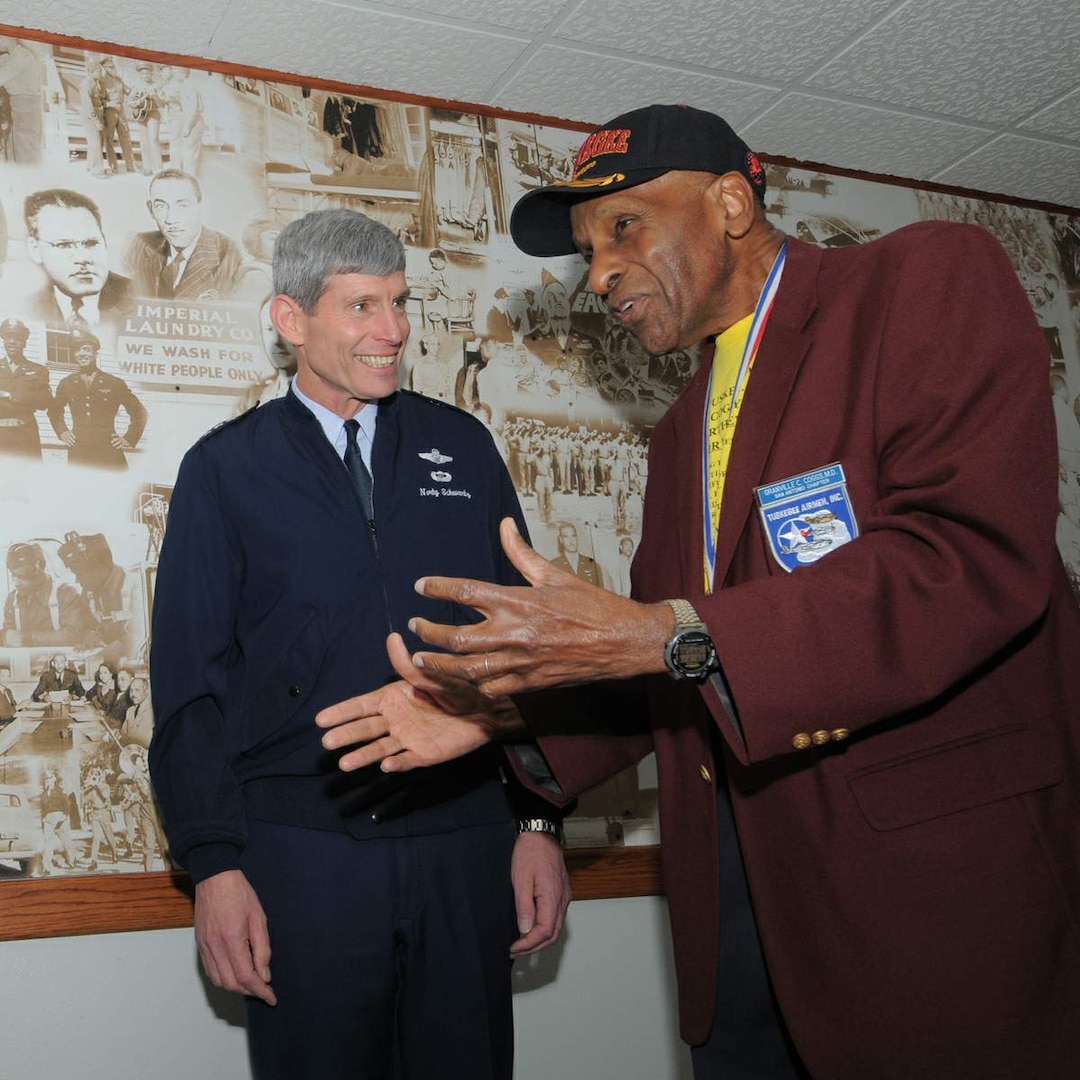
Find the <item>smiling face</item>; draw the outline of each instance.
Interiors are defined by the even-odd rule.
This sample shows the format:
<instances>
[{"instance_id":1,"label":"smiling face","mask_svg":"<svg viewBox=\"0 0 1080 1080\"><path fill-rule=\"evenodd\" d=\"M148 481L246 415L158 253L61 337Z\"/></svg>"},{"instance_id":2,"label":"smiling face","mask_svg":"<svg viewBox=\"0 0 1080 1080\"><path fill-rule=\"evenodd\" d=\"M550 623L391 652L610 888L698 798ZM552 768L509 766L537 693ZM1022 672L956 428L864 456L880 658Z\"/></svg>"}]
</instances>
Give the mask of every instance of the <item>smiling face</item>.
<instances>
[{"instance_id":1,"label":"smiling face","mask_svg":"<svg viewBox=\"0 0 1080 1080\"><path fill-rule=\"evenodd\" d=\"M83 374L88 374L96 369L98 352L94 346L88 343L83 343L78 346L75 353L75 359L79 369Z\"/></svg>"},{"instance_id":2,"label":"smiling face","mask_svg":"<svg viewBox=\"0 0 1080 1080\"><path fill-rule=\"evenodd\" d=\"M279 333L296 347L298 355L297 384L303 393L345 419L354 415L364 404L385 398L397 389L400 361L410 330L406 312L408 289L403 271L382 277L354 273L332 275L312 312L304 312L292 298L280 294L272 303L271 314Z\"/></svg>"},{"instance_id":3,"label":"smiling face","mask_svg":"<svg viewBox=\"0 0 1080 1080\"><path fill-rule=\"evenodd\" d=\"M8 358L13 359L19 359L23 358L25 347L29 336L29 332L25 325L14 320L9 320L0 326L0 341Z\"/></svg>"},{"instance_id":4,"label":"smiling face","mask_svg":"<svg viewBox=\"0 0 1080 1080\"><path fill-rule=\"evenodd\" d=\"M723 229L718 227L715 199L708 194L717 177L697 172L670 172L644 184L576 203L570 211L575 243L590 263L589 288L605 299L617 320L637 337L648 354L658 355L695 344L717 330L717 311L723 307L723 294L734 268Z\"/></svg>"},{"instance_id":5,"label":"smiling face","mask_svg":"<svg viewBox=\"0 0 1080 1080\"><path fill-rule=\"evenodd\" d=\"M175 250L185 250L197 239L201 226L201 204L193 186L186 178L168 177L152 181L147 206L158 228Z\"/></svg>"},{"instance_id":6,"label":"smiling face","mask_svg":"<svg viewBox=\"0 0 1080 1080\"><path fill-rule=\"evenodd\" d=\"M109 271L107 249L102 232L92 213L83 207L68 207L48 205L41 208L36 220L36 234L27 238L28 251L32 260L42 266L52 283L69 296L84 296L100 293Z\"/></svg>"}]
</instances>

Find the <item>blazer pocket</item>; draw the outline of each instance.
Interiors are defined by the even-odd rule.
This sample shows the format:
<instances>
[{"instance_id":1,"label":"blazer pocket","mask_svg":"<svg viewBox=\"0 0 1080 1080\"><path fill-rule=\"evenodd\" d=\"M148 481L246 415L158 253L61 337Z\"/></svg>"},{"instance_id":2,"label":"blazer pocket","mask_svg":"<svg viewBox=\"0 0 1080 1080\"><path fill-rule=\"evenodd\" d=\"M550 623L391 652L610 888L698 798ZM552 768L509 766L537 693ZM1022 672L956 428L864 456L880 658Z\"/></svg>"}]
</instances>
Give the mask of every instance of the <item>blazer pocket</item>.
<instances>
[{"instance_id":1,"label":"blazer pocket","mask_svg":"<svg viewBox=\"0 0 1080 1080\"><path fill-rule=\"evenodd\" d=\"M316 612L311 612L296 632L260 664L249 678L250 688L244 696L244 752L252 751L278 732L308 701L315 687L326 652L325 632L322 620Z\"/></svg>"},{"instance_id":2,"label":"blazer pocket","mask_svg":"<svg viewBox=\"0 0 1080 1080\"><path fill-rule=\"evenodd\" d=\"M1030 728L1020 726L983 733L849 774L848 785L867 823L877 831L895 830L1055 785L1063 779L1063 767L1046 738Z\"/></svg>"}]
</instances>

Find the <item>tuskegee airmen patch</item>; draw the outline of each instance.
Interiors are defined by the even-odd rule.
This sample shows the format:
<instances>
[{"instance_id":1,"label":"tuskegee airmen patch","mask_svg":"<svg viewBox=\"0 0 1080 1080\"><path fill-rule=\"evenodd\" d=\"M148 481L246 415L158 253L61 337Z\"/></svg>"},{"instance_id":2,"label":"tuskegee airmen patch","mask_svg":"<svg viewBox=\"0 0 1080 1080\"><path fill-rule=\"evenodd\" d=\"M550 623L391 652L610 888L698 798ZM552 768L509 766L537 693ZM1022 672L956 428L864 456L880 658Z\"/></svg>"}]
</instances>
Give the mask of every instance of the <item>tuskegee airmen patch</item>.
<instances>
[{"instance_id":1,"label":"tuskegee airmen patch","mask_svg":"<svg viewBox=\"0 0 1080 1080\"><path fill-rule=\"evenodd\" d=\"M859 533L842 466L838 462L794 477L754 488L760 515L773 557L785 571L792 572L800 566L811 564L857 537Z\"/></svg>"}]
</instances>

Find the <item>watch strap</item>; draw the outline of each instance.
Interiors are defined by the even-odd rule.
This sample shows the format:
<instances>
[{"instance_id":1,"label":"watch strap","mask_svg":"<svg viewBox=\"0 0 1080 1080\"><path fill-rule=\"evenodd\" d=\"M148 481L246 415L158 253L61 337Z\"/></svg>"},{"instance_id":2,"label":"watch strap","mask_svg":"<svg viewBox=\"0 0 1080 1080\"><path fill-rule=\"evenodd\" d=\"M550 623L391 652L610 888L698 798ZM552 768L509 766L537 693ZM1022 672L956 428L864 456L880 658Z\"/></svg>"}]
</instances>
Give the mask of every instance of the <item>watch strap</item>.
<instances>
[{"instance_id":1,"label":"watch strap","mask_svg":"<svg viewBox=\"0 0 1080 1080\"><path fill-rule=\"evenodd\" d=\"M686 629L704 627L704 622L690 603L684 599L668 599L663 602L671 607L676 619L676 633Z\"/></svg>"},{"instance_id":2,"label":"watch strap","mask_svg":"<svg viewBox=\"0 0 1080 1080\"><path fill-rule=\"evenodd\" d=\"M561 844L563 840L563 829L559 822L546 818L538 817L517 819L517 833L542 833L552 837Z\"/></svg>"}]
</instances>

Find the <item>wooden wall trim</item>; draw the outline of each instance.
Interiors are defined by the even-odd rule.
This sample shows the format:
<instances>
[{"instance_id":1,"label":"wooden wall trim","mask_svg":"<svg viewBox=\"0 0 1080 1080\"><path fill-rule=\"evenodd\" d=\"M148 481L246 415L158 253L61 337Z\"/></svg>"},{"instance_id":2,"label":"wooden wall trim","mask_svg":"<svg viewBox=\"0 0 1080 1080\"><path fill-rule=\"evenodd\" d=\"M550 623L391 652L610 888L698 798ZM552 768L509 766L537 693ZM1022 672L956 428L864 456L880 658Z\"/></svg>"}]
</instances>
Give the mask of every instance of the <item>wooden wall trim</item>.
<instances>
[{"instance_id":1,"label":"wooden wall trim","mask_svg":"<svg viewBox=\"0 0 1080 1080\"><path fill-rule=\"evenodd\" d=\"M128 874L104 874L7 881L2 883L3 917L0 921L0 941L189 927L193 918L193 890L189 877L180 871ZM569 850L565 854L576 900L662 894L659 847L644 847Z\"/></svg>"}]
</instances>

